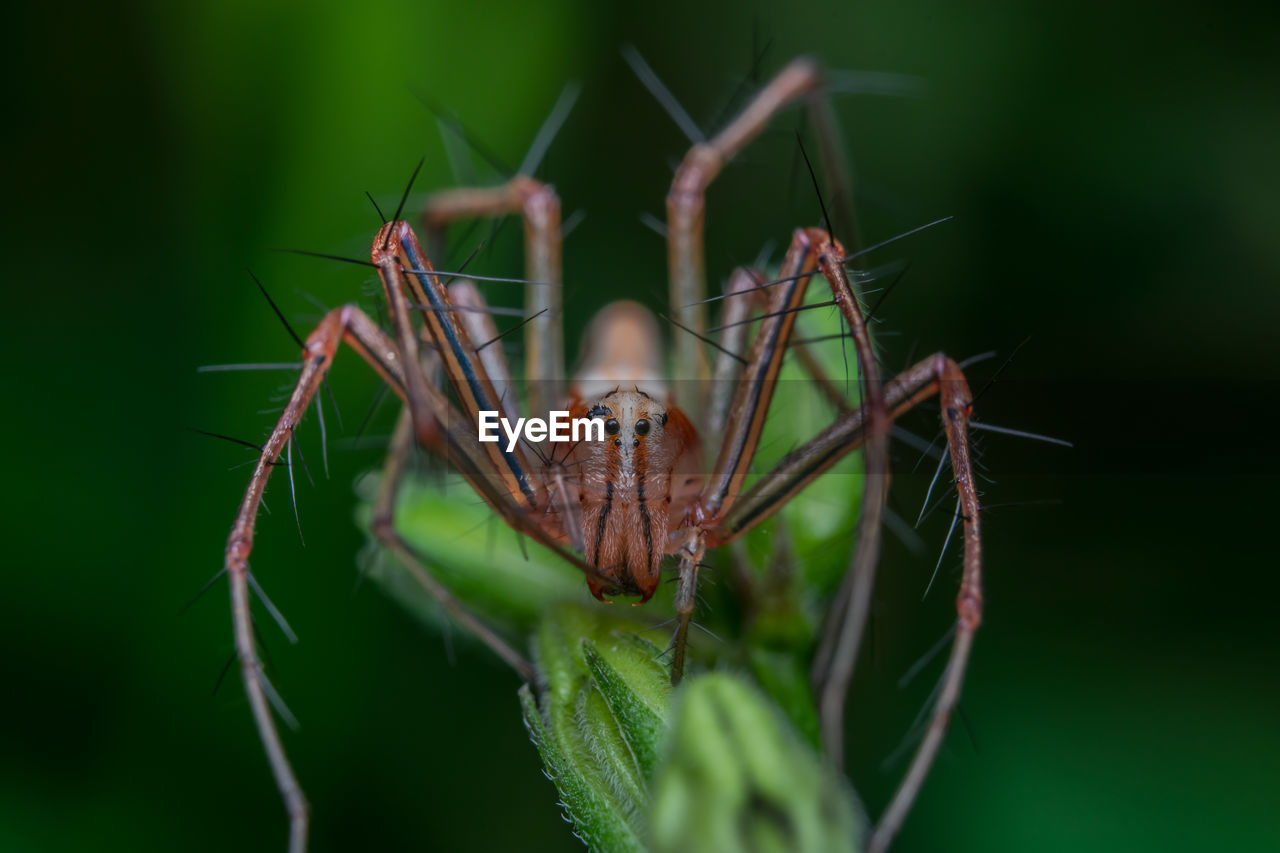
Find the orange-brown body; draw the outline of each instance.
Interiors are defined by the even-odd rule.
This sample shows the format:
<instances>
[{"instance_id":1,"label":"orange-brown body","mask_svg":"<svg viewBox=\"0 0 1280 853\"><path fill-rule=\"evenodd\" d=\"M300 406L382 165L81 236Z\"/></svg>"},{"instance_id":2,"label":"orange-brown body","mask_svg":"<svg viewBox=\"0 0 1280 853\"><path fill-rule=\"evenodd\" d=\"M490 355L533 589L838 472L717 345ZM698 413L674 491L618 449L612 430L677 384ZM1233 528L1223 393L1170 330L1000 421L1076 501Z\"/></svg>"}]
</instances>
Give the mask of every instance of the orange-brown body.
<instances>
[{"instance_id":1,"label":"orange-brown body","mask_svg":"<svg viewBox=\"0 0 1280 853\"><path fill-rule=\"evenodd\" d=\"M661 559L673 549L670 533L682 524L686 510L700 488L698 436L690 420L671 402L659 368L659 335L654 317L635 302L616 302L603 309L593 322L587 336L586 359L572 386L571 418L598 418L605 421L605 441L581 441L568 455L566 468L579 505L561 510L576 513L585 561L600 573L587 579L596 598L618 594L638 595L646 602L657 589Z\"/></svg>"}]
</instances>

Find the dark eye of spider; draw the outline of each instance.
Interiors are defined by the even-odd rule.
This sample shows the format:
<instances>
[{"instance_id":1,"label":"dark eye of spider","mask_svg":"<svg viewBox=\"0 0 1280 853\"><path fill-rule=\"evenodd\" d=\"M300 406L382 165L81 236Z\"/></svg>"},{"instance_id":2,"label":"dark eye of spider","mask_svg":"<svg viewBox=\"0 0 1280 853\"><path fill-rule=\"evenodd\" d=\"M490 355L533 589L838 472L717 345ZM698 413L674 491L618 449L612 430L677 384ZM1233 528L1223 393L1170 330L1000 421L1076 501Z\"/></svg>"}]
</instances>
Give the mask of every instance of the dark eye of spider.
<instances>
[{"instance_id":1,"label":"dark eye of spider","mask_svg":"<svg viewBox=\"0 0 1280 853\"><path fill-rule=\"evenodd\" d=\"M605 430L608 435L617 435L620 430L620 423L614 418L610 418L605 423Z\"/></svg>"},{"instance_id":2,"label":"dark eye of spider","mask_svg":"<svg viewBox=\"0 0 1280 853\"><path fill-rule=\"evenodd\" d=\"M650 422L646 419L639 419L635 424L634 430L637 435L646 435L650 429Z\"/></svg>"}]
</instances>

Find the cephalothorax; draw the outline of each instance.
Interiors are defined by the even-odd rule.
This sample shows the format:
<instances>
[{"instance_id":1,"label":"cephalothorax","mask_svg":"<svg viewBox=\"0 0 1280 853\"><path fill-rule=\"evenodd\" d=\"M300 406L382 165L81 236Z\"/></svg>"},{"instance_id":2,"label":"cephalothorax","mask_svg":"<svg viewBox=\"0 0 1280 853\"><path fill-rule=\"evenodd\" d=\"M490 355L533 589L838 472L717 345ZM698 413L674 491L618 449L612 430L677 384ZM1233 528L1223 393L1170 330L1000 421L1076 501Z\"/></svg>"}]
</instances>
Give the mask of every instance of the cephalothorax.
<instances>
[{"instance_id":1,"label":"cephalothorax","mask_svg":"<svg viewBox=\"0 0 1280 853\"><path fill-rule=\"evenodd\" d=\"M708 334L702 235L706 189L721 168L785 106L799 100L825 121L825 102L816 65L802 58L785 67L730 125L709 141L694 145L677 171L666 201L673 321L690 334L675 337L675 382L663 375L656 320L636 303L615 303L603 311L588 334L587 355L576 375L566 383L560 312L560 220L558 199L549 186L522 175L497 188L456 190L431 197L424 215L430 246L438 246L445 227L458 219L518 213L524 218L528 276L524 382L515 382L495 337L481 294L467 282L443 283L409 223L395 217L375 235L371 255L390 311L387 331L351 304L329 312L306 340L301 378L262 454L228 541L225 563L231 582L237 648L248 696L292 821L292 848L306 844L307 805L276 734L248 617L248 562L257 510L266 481L319 387L341 342L349 344L375 369L404 403L374 511L373 531L448 612L528 680L534 673L526 655L491 630L436 580L391 523L397 484L414 443L445 459L510 526L563 555L582 570L595 596L653 596L664 555L679 557L672 677L681 678L699 571L706 549L730 542L769 517L806 485L856 447L865 447L867 479L855 556L816 651L812 677L826 750L840 764L843 702L865 623L888 476L887 435L893 417L937 393L964 526L965 552L955 643L929 729L901 788L871 839L871 849L883 848L896 832L937 750L958 695L972 638L981 618L979 512L966 435L972 396L957 364L939 353L883 383L847 268L852 258L824 227L795 230L776 279L740 269L728 286L714 366L702 345ZM750 485L746 484L788 346L807 288L813 278L824 283L850 334L861 377L860 399ZM476 426L480 412L542 415L560 408L604 423L604 440L538 447L478 441ZM450 394L429 379L438 366L447 380ZM749 348L742 343L747 321L756 323Z\"/></svg>"}]
</instances>

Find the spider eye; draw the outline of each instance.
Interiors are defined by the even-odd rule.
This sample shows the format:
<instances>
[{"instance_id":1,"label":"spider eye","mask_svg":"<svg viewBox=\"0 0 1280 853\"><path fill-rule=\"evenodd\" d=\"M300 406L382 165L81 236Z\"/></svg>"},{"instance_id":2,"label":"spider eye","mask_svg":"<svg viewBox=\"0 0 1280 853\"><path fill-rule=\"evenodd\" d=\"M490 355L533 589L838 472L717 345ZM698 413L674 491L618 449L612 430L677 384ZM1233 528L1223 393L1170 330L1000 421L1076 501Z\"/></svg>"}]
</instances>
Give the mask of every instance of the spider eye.
<instances>
[{"instance_id":1,"label":"spider eye","mask_svg":"<svg viewBox=\"0 0 1280 853\"><path fill-rule=\"evenodd\" d=\"M605 423L605 430L608 435L617 435L620 431L620 423L614 418L609 418Z\"/></svg>"},{"instance_id":2,"label":"spider eye","mask_svg":"<svg viewBox=\"0 0 1280 853\"><path fill-rule=\"evenodd\" d=\"M650 424L648 420L642 418L635 423L634 430L637 435L646 435L650 429Z\"/></svg>"}]
</instances>

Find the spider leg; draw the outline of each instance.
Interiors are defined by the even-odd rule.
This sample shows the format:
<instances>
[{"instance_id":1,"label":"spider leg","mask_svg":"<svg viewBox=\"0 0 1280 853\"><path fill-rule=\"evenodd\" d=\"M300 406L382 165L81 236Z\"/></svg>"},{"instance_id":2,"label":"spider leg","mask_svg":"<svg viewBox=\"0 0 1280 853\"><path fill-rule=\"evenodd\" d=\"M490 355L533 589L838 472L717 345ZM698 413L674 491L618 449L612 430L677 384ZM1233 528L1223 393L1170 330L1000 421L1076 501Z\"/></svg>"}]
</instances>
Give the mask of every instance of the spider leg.
<instances>
[{"instance_id":1,"label":"spider leg","mask_svg":"<svg viewBox=\"0 0 1280 853\"><path fill-rule=\"evenodd\" d=\"M765 280L762 274L744 267L739 267L732 272L725 289L725 298L720 320L719 347L712 373L711 399L707 409L707 435L721 434L727 420L737 380L745 361L740 354L746 351L748 327L745 321L750 317L752 310L765 299L760 292L751 290Z\"/></svg>"},{"instance_id":2,"label":"spider leg","mask_svg":"<svg viewBox=\"0 0 1280 853\"><path fill-rule=\"evenodd\" d=\"M286 755L272 715L255 643L250 611L249 560L253 545L256 516L267 481L321 383L340 343L345 340L365 358L391 387L404 396L404 380L395 346L375 323L353 306L347 305L330 311L305 341L303 368L289 402L265 444L233 524L225 552L225 567L229 579L235 647L247 696L270 765L290 818L290 851L303 851L306 845L309 806Z\"/></svg>"},{"instance_id":3,"label":"spider leg","mask_svg":"<svg viewBox=\"0 0 1280 853\"><path fill-rule=\"evenodd\" d=\"M716 461L692 512L692 521L702 527L715 526L715 520L726 514L740 491L761 436L789 338L798 312L802 308L808 281L818 266L813 236L809 231L797 230L784 259L778 282L768 288L767 310L760 320L756 337L738 380L723 432L716 435L720 449Z\"/></svg>"},{"instance_id":4,"label":"spider leg","mask_svg":"<svg viewBox=\"0 0 1280 853\"><path fill-rule=\"evenodd\" d=\"M908 771L870 839L868 850L878 852L887 849L910 809L935 759L947 731L951 715L957 706L974 638L982 618L982 561L979 514L981 509L975 486L967 434L973 396L955 362L935 358L942 402L943 418L964 525L964 567L956 605L957 613L956 633L929 726Z\"/></svg>"},{"instance_id":5,"label":"spider leg","mask_svg":"<svg viewBox=\"0 0 1280 853\"><path fill-rule=\"evenodd\" d=\"M723 514L714 528L710 530L710 545L717 546L731 542L770 517L814 478L827 470L867 440L866 408L856 407L839 415L834 423L782 458L772 470L764 474L736 499L731 510ZM954 405L964 407L968 390L958 366L944 354L936 353L917 363L884 384L884 400L890 416L893 420L935 394L951 394L950 383L958 386L951 398ZM944 429L948 439L948 456L954 452L951 432ZM966 441L967 430L954 438Z\"/></svg>"},{"instance_id":6,"label":"spider leg","mask_svg":"<svg viewBox=\"0 0 1280 853\"><path fill-rule=\"evenodd\" d=\"M825 742L832 755L842 756L843 702L865 620L879 549L880 520L888 485L887 445L889 418L865 323L844 267L842 248L818 228L796 231L777 284L769 286L769 302L748 363L741 375L731 412L721 436L721 452L693 511L694 523L709 529L731 513L759 441L780 368L808 280L805 273L820 265L837 305L852 332L864 380L861 406L867 420L867 484L859 524L859 538L853 566L847 575L819 649L814 671L821 673L819 704ZM685 567L686 584L696 583L696 567ZM847 610L851 618L841 618Z\"/></svg>"},{"instance_id":7,"label":"spider leg","mask_svg":"<svg viewBox=\"0 0 1280 853\"><path fill-rule=\"evenodd\" d=\"M505 470L494 465L490 446L479 443L473 419L464 418L428 379L417 349L418 336L410 323L406 291L433 310L424 312L444 362L461 365L450 374L461 399L498 406L492 387L463 330L452 315L452 306L404 221L387 225L374 244L374 258L384 282L400 341L394 342L369 317L351 304L329 311L305 341L301 373L289 401L263 448L227 541L224 564L229 578L235 645L247 698L290 820L290 852L305 850L309 821L309 806L286 754L271 712L271 689L262 674L250 612L249 559L253 545L256 516L268 480L325 377L340 344L346 342L364 358L407 405L408 419L401 419L376 512L378 535L446 609L527 679L532 676L530 665L466 611L426 572L416 558L389 526L390 509L410 438L449 459L470 483L511 525L561 553L589 574L596 573L558 545L532 520L528 508L538 504L521 455L504 454Z\"/></svg>"},{"instance_id":8,"label":"spider leg","mask_svg":"<svg viewBox=\"0 0 1280 853\"><path fill-rule=\"evenodd\" d=\"M706 330L704 227L707 188L727 163L747 144L759 135L778 112L796 100L806 99L824 137L834 125L824 104L818 67L811 59L799 58L783 68L730 124L709 141L695 144L688 152L676 172L666 200L668 223L668 261L670 280L670 302L677 320L700 335ZM676 339L675 362L683 373L676 378L704 380L711 374L705 354L693 335ZM695 423L702 423L702 403L694 398L691 415ZM824 157L834 150L834 143L825 140L822 149ZM832 157L828 169L843 178L843 171L837 171ZM848 194L842 190L839 195L842 199Z\"/></svg>"},{"instance_id":9,"label":"spider leg","mask_svg":"<svg viewBox=\"0 0 1280 853\"><path fill-rule=\"evenodd\" d=\"M981 553L977 501L967 440L967 422L973 399L958 365L942 356L927 360L883 388L863 316L844 268L843 250L824 231L812 228L797 232L769 306L736 395L716 466L693 512L696 525L708 534L689 538L690 553L681 555L680 619L685 636L698 569L690 557L708 544L723 544L760 521L813 478L856 446L866 444L867 483L858 525L858 544L817 651L813 674L825 747L839 766L843 750L843 706L866 622L878 556L880 527L889 479L887 441L891 418L933 392L943 397L944 426L965 522L965 571L957 603L958 623L952 655L926 736L873 841L873 849L883 849L901 824L937 753L958 697L973 637L981 617ZM851 331L863 379L860 407L841 416L834 427L788 456L745 495L739 496L746 468L756 448L782 356L794 323L782 305L797 306L803 301L804 271L816 260Z\"/></svg>"},{"instance_id":10,"label":"spider leg","mask_svg":"<svg viewBox=\"0 0 1280 853\"><path fill-rule=\"evenodd\" d=\"M860 401L867 425L865 445L865 488L858 521L856 549L818 647L813 669L819 696L819 715L824 745L838 768L843 766L843 729L844 705L869 611L879 553L882 516L889 486L888 432L890 421L876 361L862 312L843 265L843 253L837 245L819 235L817 239L820 265L852 335L863 380Z\"/></svg>"},{"instance_id":11,"label":"spider leg","mask_svg":"<svg viewBox=\"0 0 1280 853\"><path fill-rule=\"evenodd\" d=\"M519 412L519 404L512 396L516 390L513 386L510 368L503 348L496 343L501 336L498 331L487 302L475 284L470 279L460 279L447 286L450 301L464 310L458 315L458 319L466 328L472 342L478 341L477 354L485 371L491 380L505 416Z\"/></svg>"},{"instance_id":12,"label":"spider leg","mask_svg":"<svg viewBox=\"0 0 1280 853\"><path fill-rule=\"evenodd\" d=\"M531 280L526 287L525 306L528 315L539 314L525 327L525 374L530 414L541 417L563 402L565 377L561 293L561 220L559 199L551 187L529 177L518 175L505 184L491 188L464 188L437 193L429 199L422 213L422 220L433 252L440 252L445 231L450 223L459 219L502 216L518 212L522 215L525 235L526 274Z\"/></svg>"},{"instance_id":13,"label":"spider leg","mask_svg":"<svg viewBox=\"0 0 1280 853\"><path fill-rule=\"evenodd\" d=\"M394 524L395 501L403 471L413 449L413 430L409 413L406 409L401 412L395 428L373 512L372 528L379 541L394 554L420 585L432 595L451 616L484 643L500 658L509 665L527 682L533 682L535 676L533 668L527 659L517 652L487 625L467 609L424 565L424 558L401 537Z\"/></svg>"},{"instance_id":14,"label":"spider leg","mask_svg":"<svg viewBox=\"0 0 1280 853\"><path fill-rule=\"evenodd\" d=\"M478 416L481 411L503 411L503 405L465 326L458 318L459 308L439 280L408 222L399 221L386 224L374 240L372 256L390 303L406 363L416 354L416 336L408 315L411 309L419 310L461 407L454 406L441 390L428 383L419 363L410 373L406 391L417 441L445 457L482 497L511 527L553 550L590 577L600 579L600 573L564 547L557 532L543 525L548 493L520 444L508 449L504 442L480 442L477 428ZM412 296L416 304L408 304L406 294Z\"/></svg>"},{"instance_id":15,"label":"spider leg","mask_svg":"<svg viewBox=\"0 0 1280 853\"><path fill-rule=\"evenodd\" d=\"M761 271L739 266L731 273L723 296L716 299L724 302L719 321L719 339L716 344L718 352L713 366L711 395L707 413L707 434L718 435L725 426L737 379L747 360L737 354L746 350L747 323L754 309L768 311L768 297L764 291L773 286ZM788 345L803 369L817 385L822 394L838 412L849 408L845 394L829 377L807 342L792 338Z\"/></svg>"},{"instance_id":16,"label":"spider leg","mask_svg":"<svg viewBox=\"0 0 1280 853\"><path fill-rule=\"evenodd\" d=\"M718 518L728 510L741 488L758 444L790 333L803 300L806 286L816 267L812 243L808 232L797 230L785 257L779 281L768 290L768 310L762 318L745 367L741 369L723 430L715 436L721 448L711 473L688 513L690 527L680 551L680 565L677 592L677 628L673 658L673 683L682 676L688 628L696 599L697 573L707 545L706 531L716 527Z\"/></svg>"},{"instance_id":17,"label":"spider leg","mask_svg":"<svg viewBox=\"0 0 1280 853\"><path fill-rule=\"evenodd\" d=\"M700 527L686 528L685 540L681 547L678 579L675 600L677 629L672 642L672 684L678 684L683 676L688 631L696 603L696 593L698 573L706 548L706 534Z\"/></svg>"},{"instance_id":18,"label":"spider leg","mask_svg":"<svg viewBox=\"0 0 1280 853\"><path fill-rule=\"evenodd\" d=\"M554 513L559 519L570 547L578 552L582 552L581 510L577 497L577 489L565 466L569 454L556 458L554 445L544 464L547 494L544 515ZM454 304L471 309L460 314L458 320L466 327L471 339L493 343L500 337L488 309L488 304L479 290L469 280L459 280L448 286L449 297ZM503 407L504 415L515 408L515 403L507 398L513 389L510 370L502 347L482 344L476 349L482 365L493 382L495 390Z\"/></svg>"},{"instance_id":19,"label":"spider leg","mask_svg":"<svg viewBox=\"0 0 1280 853\"><path fill-rule=\"evenodd\" d=\"M884 850L902 824L937 754L958 701L973 640L982 618L980 510L967 437L972 395L957 363L939 353L925 359L884 384L883 401L890 418L895 418L935 393L941 397L944 428L964 525L964 566L956 606L957 614L956 633L928 729L901 784L872 837L868 850ZM716 545L732 541L774 513L809 482L869 439L871 406L863 406L840 414L835 423L782 459L776 467L743 493L707 536ZM814 680L819 690L824 737L843 715L843 697L857 649L847 648L848 639L836 640L841 651L820 652L815 664ZM860 622L865 623L864 604L851 598L837 619L834 607L830 623L835 637L860 637ZM871 583L866 572L858 576L853 568L848 575L857 586ZM863 559L860 543L852 562L856 568Z\"/></svg>"},{"instance_id":20,"label":"spider leg","mask_svg":"<svg viewBox=\"0 0 1280 853\"><path fill-rule=\"evenodd\" d=\"M452 448L471 458L475 469L462 471L486 499L502 495L515 501L527 514L540 509L541 492L523 447L508 448L503 442L479 442L476 427L480 411L503 412L503 404L477 353L467 329L458 319L459 308L453 303L408 223L397 221L384 225L373 242L372 258L382 280L405 359L409 380L408 394L414 426L419 442L429 446L436 430L436 415L456 412L426 380L417 357L417 338L409 316L410 309L418 310L442 360L445 372L462 408L462 416L449 417L444 425ZM488 487L479 484L487 470L490 474Z\"/></svg>"},{"instance_id":21,"label":"spider leg","mask_svg":"<svg viewBox=\"0 0 1280 853\"><path fill-rule=\"evenodd\" d=\"M821 266L835 299L854 335L859 357L872 361L864 370L863 408L870 414L872 440L868 442L868 486L859 523L860 535L855 568L849 575L861 579L861 585L842 593L839 602L852 596L855 588L864 591L868 598L878 551L879 518L887 488L887 432L889 420L863 319L843 265L843 250L821 229L806 229L795 232L777 283L768 287L768 304L746 366L742 369L731 410L720 438L720 452L710 476L691 513L694 525L712 531L731 515L760 439L782 362L814 266ZM850 628L839 633L840 666L833 671L842 672L850 643L855 650L861 627L855 620L839 620ZM682 555L680 587L689 587L688 594L677 598L691 608L698 567ZM837 695L823 682L824 720L842 720L843 692ZM827 724L823 730L828 742L842 752L838 725ZM685 634L692 611L678 608L678 616ZM682 634L678 631L676 659L683 657ZM832 641L825 641L819 652L820 657ZM849 635L857 627L857 636Z\"/></svg>"}]
</instances>

